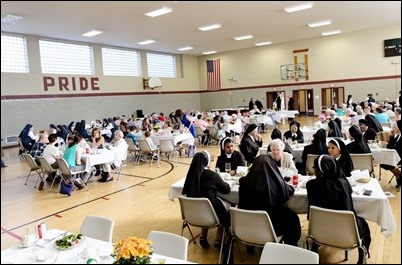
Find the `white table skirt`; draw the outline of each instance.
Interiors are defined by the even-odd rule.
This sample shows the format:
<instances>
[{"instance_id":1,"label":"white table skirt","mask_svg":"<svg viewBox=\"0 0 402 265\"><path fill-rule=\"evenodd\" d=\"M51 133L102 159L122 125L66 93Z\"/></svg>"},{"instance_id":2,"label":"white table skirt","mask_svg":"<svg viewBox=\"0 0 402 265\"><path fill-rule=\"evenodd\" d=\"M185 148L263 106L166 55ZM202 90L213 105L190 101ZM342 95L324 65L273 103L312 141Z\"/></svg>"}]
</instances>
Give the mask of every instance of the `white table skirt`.
<instances>
[{"instance_id":1,"label":"white table skirt","mask_svg":"<svg viewBox=\"0 0 402 265\"><path fill-rule=\"evenodd\" d=\"M81 155L81 159L85 164L85 171L87 172L91 172L91 168L96 165L98 165L106 163L113 163L118 167L120 166L122 161L120 160L118 155L116 151L112 149L113 150L103 149L99 149L97 154L83 154Z\"/></svg>"},{"instance_id":2,"label":"white table skirt","mask_svg":"<svg viewBox=\"0 0 402 265\"><path fill-rule=\"evenodd\" d=\"M192 134L190 133L181 133L183 134L173 135L164 136L156 135L152 135L151 138L153 142L155 145L159 145L159 140L162 139L172 139L175 145L179 142L182 142L183 144L194 145L194 142L195 140Z\"/></svg>"},{"instance_id":3,"label":"white table skirt","mask_svg":"<svg viewBox=\"0 0 402 265\"><path fill-rule=\"evenodd\" d=\"M53 264L55 258L43 261L33 261L33 247L22 248L17 246L1 251L1 264L44 264L52 262ZM90 246L96 254L94 258L96 259L98 264L110 264L114 261L110 256L113 248L112 243L87 237L84 238L86 239L80 243L86 246ZM39 247L38 255L42 255L46 252L57 251L57 259L55 263L58 264L73 264L86 263L79 259L79 250L84 246L78 246L68 250L64 250L56 251L54 240L45 247ZM153 260L162 259L166 260L165 264L192 264L192 262L177 259L154 253L152 259ZM65 231L57 229L52 229L47 232L47 238L51 239L60 235L61 238Z\"/></svg>"},{"instance_id":4,"label":"white table skirt","mask_svg":"<svg viewBox=\"0 0 402 265\"><path fill-rule=\"evenodd\" d=\"M368 183L358 183L352 189L360 194L353 193L352 196L355 209L358 216L377 223L381 228L382 233L385 237L389 237L392 233L396 231L397 227L388 199L385 195L377 179L371 178ZM299 214L305 214L308 210L307 190L304 188L298 187L295 192L294 196L289 199L288 205L291 210ZM168 195L169 199L173 201L177 197L182 194L185 178L182 178L171 185ZM219 194L220 197L232 203L237 204L239 200L238 193L239 185L235 184L232 188L230 193L225 195ZM361 194L364 189L368 189L373 191L370 197ZM301 176L300 183L308 178L307 176Z\"/></svg>"}]
</instances>

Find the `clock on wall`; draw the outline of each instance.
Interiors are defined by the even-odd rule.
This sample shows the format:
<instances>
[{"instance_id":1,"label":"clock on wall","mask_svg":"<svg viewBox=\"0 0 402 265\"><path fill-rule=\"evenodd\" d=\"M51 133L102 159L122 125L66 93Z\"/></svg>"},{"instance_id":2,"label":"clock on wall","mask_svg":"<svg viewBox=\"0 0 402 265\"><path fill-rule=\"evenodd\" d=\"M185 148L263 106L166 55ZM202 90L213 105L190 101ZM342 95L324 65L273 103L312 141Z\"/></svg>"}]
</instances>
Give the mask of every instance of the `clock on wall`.
<instances>
[{"instance_id":1,"label":"clock on wall","mask_svg":"<svg viewBox=\"0 0 402 265\"><path fill-rule=\"evenodd\" d=\"M400 56L401 54L401 38L393 38L395 39L390 39L384 40L384 55L385 57Z\"/></svg>"}]
</instances>

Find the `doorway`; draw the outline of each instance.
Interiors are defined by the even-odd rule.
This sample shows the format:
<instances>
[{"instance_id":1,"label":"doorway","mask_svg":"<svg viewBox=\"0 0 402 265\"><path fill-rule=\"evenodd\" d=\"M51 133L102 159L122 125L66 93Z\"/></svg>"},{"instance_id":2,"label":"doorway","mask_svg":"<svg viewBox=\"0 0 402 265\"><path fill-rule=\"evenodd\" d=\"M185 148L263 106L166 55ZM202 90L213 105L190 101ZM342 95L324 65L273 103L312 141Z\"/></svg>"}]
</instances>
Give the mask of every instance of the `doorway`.
<instances>
[{"instance_id":1,"label":"doorway","mask_svg":"<svg viewBox=\"0 0 402 265\"><path fill-rule=\"evenodd\" d=\"M323 88L321 89L322 99L322 110L331 108L334 104L337 104L337 107L340 107L345 101L344 87L332 87L328 88Z\"/></svg>"},{"instance_id":2,"label":"doorway","mask_svg":"<svg viewBox=\"0 0 402 265\"><path fill-rule=\"evenodd\" d=\"M282 110L286 109L285 91L276 91L272 92L266 92L266 103L267 109L271 109L274 110L274 103L276 100L279 93L281 99L280 103L282 105L278 108L278 106L276 107L280 110Z\"/></svg>"},{"instance_id":3,"label":"doorway","mask_svg":"<svg viewBox=\"0 0 402 265\"><path fill-rule=\"evenodd\" d=\"M299 113L309 115L313 115L314 111L314 98L313 89L307 89L303 90L293 90L292 92L295 104L295 110L299 110Z\"/></svg>"}]
</instances>

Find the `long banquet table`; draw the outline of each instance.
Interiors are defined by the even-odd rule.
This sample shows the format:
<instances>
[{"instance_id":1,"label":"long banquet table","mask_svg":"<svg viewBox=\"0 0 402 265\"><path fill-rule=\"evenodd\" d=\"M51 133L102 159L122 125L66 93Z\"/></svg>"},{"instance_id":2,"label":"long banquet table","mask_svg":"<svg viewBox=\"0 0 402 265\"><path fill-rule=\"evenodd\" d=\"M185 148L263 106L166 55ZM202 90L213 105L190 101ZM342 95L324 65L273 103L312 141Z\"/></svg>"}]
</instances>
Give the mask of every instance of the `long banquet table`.
<instances>
[{"instance_id":1,"label":"long banquet table","mask_svg":"<svg viewBox=\"0 0 402 265\"><path fill-rule=\"evenodd\" d=\"M387 196L384 193L377 179L371 178L368 183L357 183L356 186L352 187L353 191L354 191L352 195L354 206L357 214L366 219L375 222L379 225L384 236L389 237L392 233L396 231L397 227ZM290 209L299 214L305 214L308 210L308 205L307 192L306 188L302 187L302 183L308 180L308 176L300 176L300 184L295 193L288 201L288 205ZM231 180L226 182L233 184L230 194L219 194L219 197L234 204L237 204L239 200L238 190L239 186L236 181ZM173 201L177 197L182 194L185 178L182 178L171 185L168 195L169 199ZM362 194L365 189L373 191L370 197Z\"/></svg>"},{"instance_id":2,"label":"long banquet table","mask_svg":"<svg viewBox=\"0 0 402 265\"><path fill-rule=\"evenodd\" d=\"M77 247L65 250L57 250L55 246L55 240L60 238L65 235L65 231L57 229L52 229L47 232L46 238L51 240L50 242L45 244L38 244L25 248L17 246L6 249L1 252L1 264L81 264L86 263L79 256L80 249L82 252L82 247L91 249L95 255L91 257L96 259L98 264L111 264L115 261L110 255L113 248L112 243L88 237L81 241L82 246L78 245ZM152 261L156 263L159 260L164 260L166 264L192 264L193 262L177 259L155 253L152 255Z\"/></svg>"}]
</instances>

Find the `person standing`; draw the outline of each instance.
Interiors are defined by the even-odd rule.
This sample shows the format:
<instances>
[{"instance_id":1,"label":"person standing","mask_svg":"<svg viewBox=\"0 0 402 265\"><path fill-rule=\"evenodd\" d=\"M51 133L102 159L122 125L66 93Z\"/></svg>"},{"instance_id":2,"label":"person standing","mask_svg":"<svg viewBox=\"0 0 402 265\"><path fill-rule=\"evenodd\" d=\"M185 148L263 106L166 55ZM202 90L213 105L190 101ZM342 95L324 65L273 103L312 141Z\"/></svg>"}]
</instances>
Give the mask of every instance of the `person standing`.
<instances>
[{"instance_id":1,"label":"person standing","mask_svg":"<svg viewBox=\"0 0 402 265\"><path fill-rule=\"evenodd\" d=\"M295 104L293 96L289 95L288 106L288 110L294 110L294 102Z\"/></svg>"},{"instance_id":2,"label":"person standing","mask_svg":"<svg viewBox=\"0 0 402 265\"><path fill-rule=\"evenodd\" d=\"M252 97L249 102L249 110L253 110L254 108L254 101Z\"/></svg>"},{"instance_id":3,"label":"person standing","mask_svg":"<svg viewBox=\"0 0 402 265\"><path fill-rule=\"evenodd\" d=\"M261 101L260 101L258 97L255 102L255 104L260 111L264 110L263 109L263 105Z\"/></svg>"},{"instance_id":4,"label":"person standing","mask_svg":"<svg viewBox=\"0 0 402 265\"><path fill-rule=\"evenodd\" d=\"M275 101L276 101L276 106L278 111L282 110L281 109L281 105L282 99L281 101L281 96L278 92L277 97Z\"/></svg>"}]
</instances>

